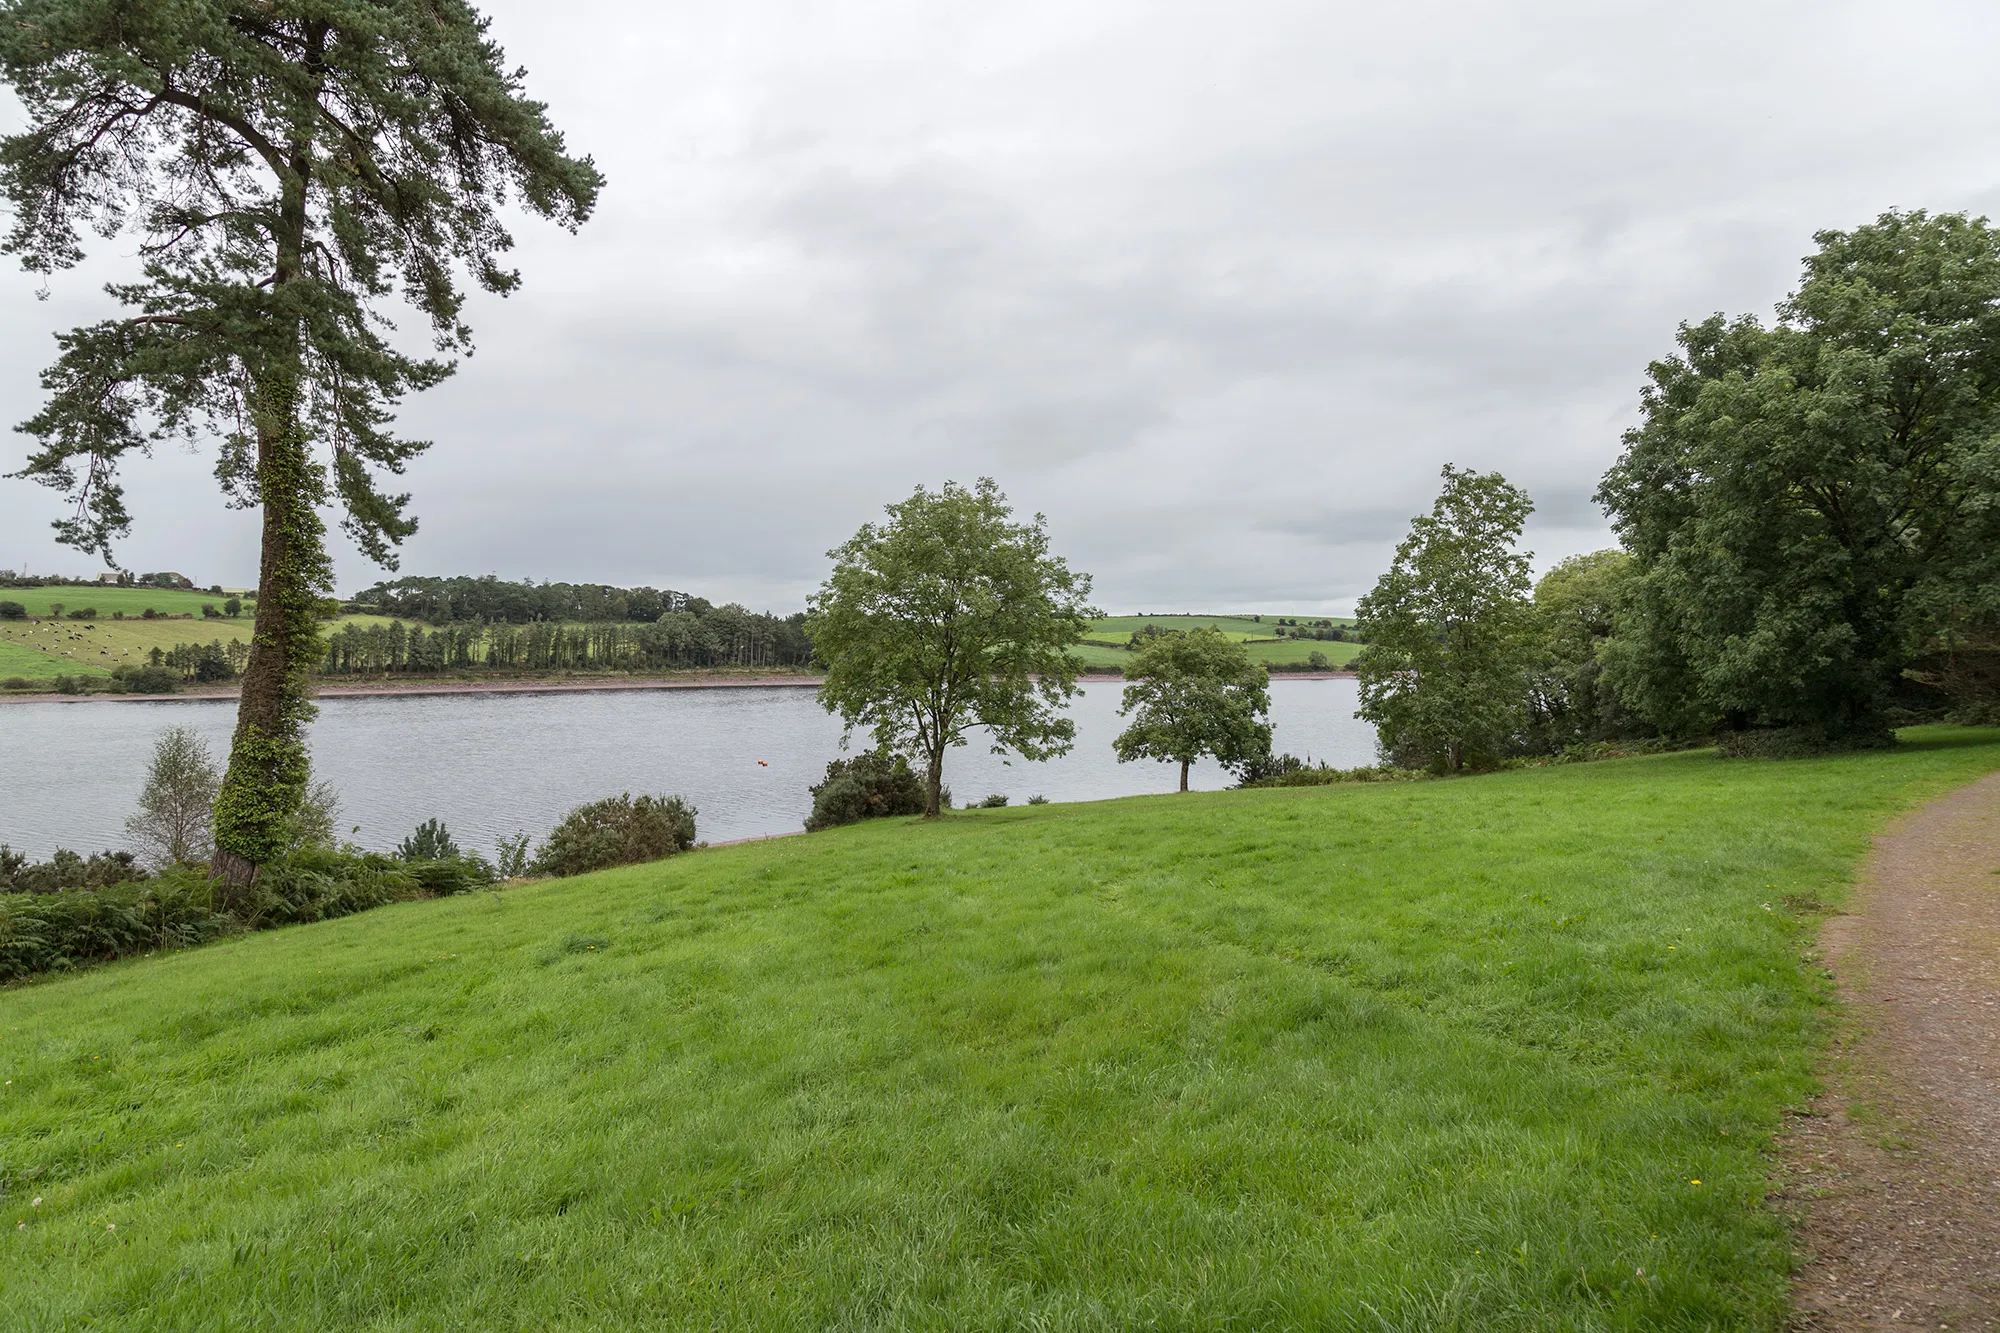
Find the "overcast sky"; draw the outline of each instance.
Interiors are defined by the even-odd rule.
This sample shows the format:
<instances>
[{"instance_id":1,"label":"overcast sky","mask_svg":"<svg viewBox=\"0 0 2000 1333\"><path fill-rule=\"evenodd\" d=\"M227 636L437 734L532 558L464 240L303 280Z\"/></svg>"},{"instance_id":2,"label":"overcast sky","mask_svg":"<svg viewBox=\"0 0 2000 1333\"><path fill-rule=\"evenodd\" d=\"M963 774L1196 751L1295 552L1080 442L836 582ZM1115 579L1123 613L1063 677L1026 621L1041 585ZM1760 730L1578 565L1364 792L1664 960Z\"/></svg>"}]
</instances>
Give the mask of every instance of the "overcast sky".
<instances>
[{"instance_id":1,"label":"overcast sky","mask_svg":"<svg viewBox=\"0 0 2000 1333\"><path fill-rule=\"evenodd\" d=\"M1090 0L803 4L757 0L499 0L493 30L576 149L593 154L609 179L598 216L575 237L532 222L517 227L524 291L470 307L480 349L453 380L405 406L404 428L436 445L408 474L423 528L405 547L404 570L650 584L791 610L825 574L824 552L917 484L993 475L1023 512L1046 512L1058 550L1092 575L1107 610L1352 610L1448 462L1501 470L1533 494L1536 566L1610 541L1590 495L1633 418L1645 363L1670 350L1676 323L1718 311L1767 313L1790 287L1815 229L1853 226L1890 207L2000 208L2000 7L1976 2L1431 2ZM234 585L255 581L255 521L223 507L207 456L164 450L128 473L136 524L120 563ZM135 249L121 238L35 301L38 278L0 275L0 418L32 414L53 330L110 313L100 289ZM0 480L0 565L86 572L93 560L52 542L53 492ZM336 536L343 592L381 576ZM0 444L9 471L28 442Z\"/></svg>"}]
</instances>

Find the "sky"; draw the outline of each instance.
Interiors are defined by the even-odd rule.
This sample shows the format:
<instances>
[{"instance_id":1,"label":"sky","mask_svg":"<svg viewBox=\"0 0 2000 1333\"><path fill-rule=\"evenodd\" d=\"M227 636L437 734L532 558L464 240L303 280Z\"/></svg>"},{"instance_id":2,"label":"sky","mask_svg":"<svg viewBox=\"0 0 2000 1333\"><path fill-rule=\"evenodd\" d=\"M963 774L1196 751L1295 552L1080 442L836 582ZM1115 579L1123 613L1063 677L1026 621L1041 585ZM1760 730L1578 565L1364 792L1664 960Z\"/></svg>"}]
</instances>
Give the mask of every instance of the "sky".
<instances>
[{"instance_id":1,"label":"sky","mask_svg":"<svg viewBox=\"0 0 2000 1333\"><path fill-rule=\"evenodd\" d=\"M1092 576L1104 609L1351 613L1450 464L1502 471L1537 503L1526 537L1537 567L1613 542L1591 494L1635 417L1646 363L1671 351L1677 324L1716 312L1771 314L1821 229L1854 227L1891 208L2000 211L2000 7L1978 2L1369 0L1060 0L785 3L780 0L496 0L492 30L575 150L593 155L608 181L597 215L575 235L526 219L515 226L522 291L469 303L479 349L451 381L404 404L402 429L435 445L406 475L423 527L403 547L402 570L664 586L763 609L796 610L827 572L826 551L916 486L993 476L1023 514L1045 513L1055 550ZM255 516L224 508L211 453L165 447L126 475L136 523L118 561L236 587L255 581ZM55 331L113 313L101 285L131 271L135 241L119 236L53 280L0 270L0 418L31 416ZM50 536L60 498L23 480L0 480L0 567L83 573L99 566ZM348 593L386 576L335 533L338 586ZM0 471L17 468L29 441L0 438Z\"/></svg>"}]
</instances>

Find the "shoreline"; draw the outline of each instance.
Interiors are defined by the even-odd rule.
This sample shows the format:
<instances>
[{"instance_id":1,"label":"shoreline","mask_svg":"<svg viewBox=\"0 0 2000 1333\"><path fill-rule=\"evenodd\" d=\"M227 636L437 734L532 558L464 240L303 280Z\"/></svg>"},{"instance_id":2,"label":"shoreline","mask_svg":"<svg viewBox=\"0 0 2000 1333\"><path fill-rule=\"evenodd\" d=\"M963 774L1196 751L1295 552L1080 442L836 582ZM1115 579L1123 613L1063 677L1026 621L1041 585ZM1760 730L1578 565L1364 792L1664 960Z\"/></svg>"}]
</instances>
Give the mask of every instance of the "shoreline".
<instances>
[{"instance_id":1,"label":"shoreline","mask_svg":"<svg viewBox=\"0 0 2000 1333\"><path fill-rule=\"evenodd\" d=\"M818 688L825 678L817 676L777 675L745 676L717 675L635 678L451 681L380 682L354 686L328 685L314 690L315 699L341 698L635 691L747 688ZM181 691L170 694L95 693L66 695L49 692L10 692L0 695L0 705L20 703L61 703L218 702L240 698L238 688ZM1354 672L1272 672L1271 680L1352 679ZM1077 678L1082 683L1123 682L1122 674L1088 671Z\"/></svg>"}]
</instances>

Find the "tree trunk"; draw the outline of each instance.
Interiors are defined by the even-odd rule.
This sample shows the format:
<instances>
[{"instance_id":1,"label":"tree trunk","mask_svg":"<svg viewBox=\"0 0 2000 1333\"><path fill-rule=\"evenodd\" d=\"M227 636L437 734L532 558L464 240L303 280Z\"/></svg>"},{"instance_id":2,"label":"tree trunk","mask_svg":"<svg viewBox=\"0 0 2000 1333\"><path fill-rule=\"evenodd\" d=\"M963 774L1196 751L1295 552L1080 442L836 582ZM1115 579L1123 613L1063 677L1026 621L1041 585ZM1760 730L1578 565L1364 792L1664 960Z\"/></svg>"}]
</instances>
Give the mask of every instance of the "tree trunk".
<instances>
[{"instance_id":1,"label":"tree trunk","mask_svg":"<svg viewBox=\"0 0 2000 1333\"><path fill-rule=\"evenodd\" d=\"M940 818L940 806L942 782L942 762L943 756L941 747L932 751L928 756L928 769L925 782L925 793L926 805L924 818Z\"/></svg>"},{"instance_id":2,"label":"tree trunk","mask_svg":"<svg viewBox=\"0 0 2000 1333\"><path fill-rule=\"evenodd\" d=\"M321 651L317 622L318 598L332 580L323 545L323 525L314 507L325 486L310 458L300 413L298 376L295 371L259 376L254 407L259 453L258 473L263 519L258 602L228 769L217 800L212 870L233 892L251 884L259 868L285 852L311 776L303 729L313 715L310 678Z\"/></svg>"},{"instance_id":3,"label":"tree trunk","mask_svg":"<svg viewBox=\"0 0 2000 1333\"><path fill-rule=\"evenodd\" d=\"M1188 792L1188 779L1191 760L1183 759L1180 762L1180 773L1179 790L1183 793Z\"/></svg>"}]
</instances>

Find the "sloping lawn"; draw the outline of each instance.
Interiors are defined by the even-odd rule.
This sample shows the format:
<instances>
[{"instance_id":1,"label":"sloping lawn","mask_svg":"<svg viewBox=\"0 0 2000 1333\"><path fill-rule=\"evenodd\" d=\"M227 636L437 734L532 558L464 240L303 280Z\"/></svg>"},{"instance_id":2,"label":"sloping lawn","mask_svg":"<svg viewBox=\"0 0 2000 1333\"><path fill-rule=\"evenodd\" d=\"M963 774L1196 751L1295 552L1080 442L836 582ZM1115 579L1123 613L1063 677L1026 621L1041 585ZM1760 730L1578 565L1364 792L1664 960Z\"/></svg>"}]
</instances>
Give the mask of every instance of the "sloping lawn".
<instances>
[{"instance_id":1,"label":"sloping lawn","mask_svg":"<svg viewBox=\"0 0 2000 1333\"><path fill-rule=\"evenodd\" d=\"M892 821L296 928L0 993L0 1324L37 1329L894 1328L1479 1329L1779 1327L1789 1251L1783 1225L1765 1209L1768 1134L1809 1090L1827 988L1802 955L1815 902L1837 902L1871 832L1899 808L2000 765L2000 732L1928 731L1891 753L1777 765L1689 754L1436 783L1226 793L957 814L937 825Z\"/></svg>"}]
</instances>

